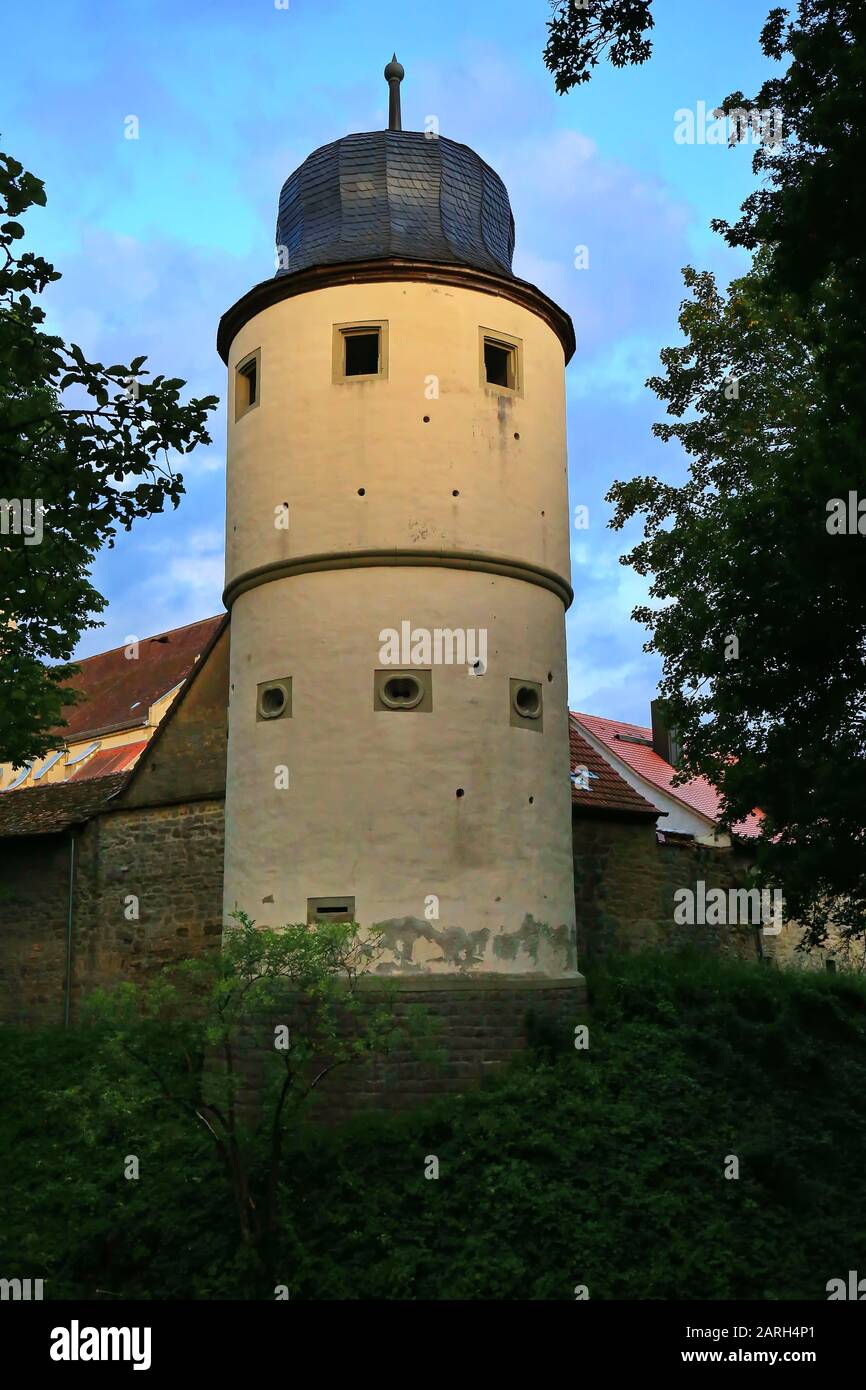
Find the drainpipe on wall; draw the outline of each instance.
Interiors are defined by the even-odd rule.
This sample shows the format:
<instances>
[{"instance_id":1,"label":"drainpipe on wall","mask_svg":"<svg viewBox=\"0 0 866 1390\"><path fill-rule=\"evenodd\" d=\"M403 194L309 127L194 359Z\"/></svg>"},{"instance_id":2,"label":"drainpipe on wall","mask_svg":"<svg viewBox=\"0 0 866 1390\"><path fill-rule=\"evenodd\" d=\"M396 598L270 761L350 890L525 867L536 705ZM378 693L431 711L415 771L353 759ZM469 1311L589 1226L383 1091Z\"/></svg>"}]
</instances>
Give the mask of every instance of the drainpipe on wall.
<instances>
[{"instance_id":1,"label":"drainpipe on wall","mask_svg":"<svg viewBox=\"0 0 866 1390\"><path fill-rule=\"evenodd\" d=\"M75 874L75 838L74 829L70 829L70 848L68 894L66 960L64 1012L64 1027L68 1028L70 1024L72 955L73 917L74 886Z\"/></svg>"}]
</instances>

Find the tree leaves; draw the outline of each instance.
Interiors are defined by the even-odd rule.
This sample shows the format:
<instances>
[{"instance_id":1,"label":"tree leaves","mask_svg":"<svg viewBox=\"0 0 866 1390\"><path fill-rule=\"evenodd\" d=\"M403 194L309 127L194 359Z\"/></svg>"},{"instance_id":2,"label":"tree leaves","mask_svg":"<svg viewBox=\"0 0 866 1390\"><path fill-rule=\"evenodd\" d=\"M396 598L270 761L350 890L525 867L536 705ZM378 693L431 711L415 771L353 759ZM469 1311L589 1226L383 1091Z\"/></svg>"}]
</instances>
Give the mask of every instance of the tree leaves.
<instances>
[{"instance_id":1,"label":"tree leaves","mask_svg":"<svg viewBox=\"0 0 866 1390\"><path fill-rule=\"evenodd\" d=\"M553 0L554 16L548 23L549 39L544 54L545 65L555 74L556 89L562 94L590 80L591 73L606 51L614 67L645 63L651 55L652 43L646 36L653 27L652 0L593 0L589 5L582 0Z\"/></svg>"},{"instance_id":2,"label":"tree leaves","mask_svg":"<svg viewBox=\"0 0 866 1390\"><path fill-rule=\"evenodd\" d=\"M45 312L35 299L60 276L53 266L31 252L12 254L24 228L15 219L0 223L0 497L33 508L39 500L47 508L40 541L6 525L0 535L0 761L19 765L50 750L63 723L63 709L76 699L46 663L68 662L82 634L96 625L105 602L89 582L92 563L101 546L111 546L118 526L128 531L135 521L162 511L167 500L177 507L183 486L168 457L211 442L206 419L217 403L215 396L181 403L182 379L160 376L130 392L127 380L140 377L146 356L135 357L129 367L90 362L80 346L43 332ZM33 205L45 204L44 185L7 154L0 154L0 209L14 219ZM142 482L130 490L130 478Z\"/></svg>"},{"instance_id":3,"label":"tree leaves","mask_svg":"<svg viewBox=\"0 0 866 1390\"><path fill-rule=\"evenodd\" d=\"M759 858L762 881L784 887L787 915L801 920L818 943L831 920L853 935L866 930L866 535L828 535L827 510L833 499L866 499L866 392L866 182L866 10L860 0L800 0L795 19L785 7L772 8L760 36L763 53L788 68L766 80L752 100L736 90L719 104L724 113L750 109L779 117L783 138L759 143L752 163L759 184L746 199L737 222L713 221L730 244L755 252L754 270L722 294L709 274L687 267L679 324L686 344L661 351L662 372L646 383L666 405L667 419L653 426L656 437L681 445L689 460L689 479L677 488L648 477L613 484L615 530L640 513L645 536L621 561L652 579L651 603L634 610L665 665L661 690L685 748L681 778L702 773L721 790L726 824L735 825L757 805L765 812ZM561 92L584 81L606 51L615 66L646 61L652 4L584 4L556 2L545 59ZM736 122L733 139L747 138L748 125ZM726 656L733 636L740 646L737 658Z\"/></svg>"}]
</instances>

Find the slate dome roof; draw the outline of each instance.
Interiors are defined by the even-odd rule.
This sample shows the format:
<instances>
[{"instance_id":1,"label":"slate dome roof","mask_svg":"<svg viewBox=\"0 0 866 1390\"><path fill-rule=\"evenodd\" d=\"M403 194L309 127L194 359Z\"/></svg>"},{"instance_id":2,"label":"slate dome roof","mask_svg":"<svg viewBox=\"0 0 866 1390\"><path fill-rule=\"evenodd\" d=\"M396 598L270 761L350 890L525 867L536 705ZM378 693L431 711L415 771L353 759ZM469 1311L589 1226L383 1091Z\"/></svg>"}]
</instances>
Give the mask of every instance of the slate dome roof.
<instances>
[{"instance_id":1,"label":"slate dome roof","mask_svg":"<svg viewBox=\"0 0 866 1390\"><path fill-rule=\"evenodd\" d=\"M391 129L350 135L317 149L287 178L280 195L277 223L277 247L281 248L279 276L322 265L396 257L470 266L513 278L514 221L505 184L472 149L441 136L431 138L424 133Z\"/></svg>"}]
</instances>

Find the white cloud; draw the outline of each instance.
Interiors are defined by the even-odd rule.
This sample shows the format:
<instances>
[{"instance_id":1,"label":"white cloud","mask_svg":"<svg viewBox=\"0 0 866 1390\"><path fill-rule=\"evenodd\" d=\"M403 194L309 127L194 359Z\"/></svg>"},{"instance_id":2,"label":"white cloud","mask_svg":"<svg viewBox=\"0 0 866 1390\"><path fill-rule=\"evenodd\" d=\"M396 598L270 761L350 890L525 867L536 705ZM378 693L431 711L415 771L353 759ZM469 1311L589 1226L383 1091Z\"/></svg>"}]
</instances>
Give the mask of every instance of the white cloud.
<instances>
[{"instance_id":1,"label":"white cloud","mask_svg":"<svg viewBox=\"0 0 866 1390\"><path fill-rule=\"evenodd\" d=\"M603 156L593 142L577 130L544 130L502 147L497 167L509 189L517 230L515 273L533 282L570 312L575 322L579 362L624 338L647 340L647 324L657 321L661 344L674 328L675 307L681 296L680 268L688 258L689 210L660 179L651 179L639 170ZM588 250L588 267L579 269L575 263L583 246Z\"/></svg>"}]
</instances>

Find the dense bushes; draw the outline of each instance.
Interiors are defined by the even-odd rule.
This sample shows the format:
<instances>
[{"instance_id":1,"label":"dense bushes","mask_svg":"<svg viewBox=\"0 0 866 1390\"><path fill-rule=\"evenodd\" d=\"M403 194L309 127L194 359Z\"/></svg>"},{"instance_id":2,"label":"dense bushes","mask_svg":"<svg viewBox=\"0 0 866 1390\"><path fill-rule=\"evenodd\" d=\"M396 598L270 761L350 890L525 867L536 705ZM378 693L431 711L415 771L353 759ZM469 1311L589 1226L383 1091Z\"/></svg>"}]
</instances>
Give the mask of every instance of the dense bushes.
<instances>
[{"instance_id":1,"label":"dense bushes","mask_svg":"<svg viewBox=\"0 0 866 1390\"><path fill-rule=\"evenodd\" d=\"M307 1130L286 1142L276 1276L295 1298L570 1299L583 1283L591 1298L824 1299L826 1282L866 1263L866 986L857 979L650 955L615 962L593 980L589 1050L546 1048L491 1080L484 1089L399 1118L367 1117L337 1132ZM115 1079L102 1070L99 1033L27 1034L6 1029L0 1036L2 1207L0 1273L44 1278L46 1297L273 1297L258 1271L240 1260L230 1191L205 1134L131 1096L125 1115L99 1100ZM140 1178L124 1179L124 1159L139 1158ZM739 1159L739 1180L724 1178L728 1155ZM439 1180L424 1178L430 1156L439 1158Z\"/></svg>"}]
</instances>

